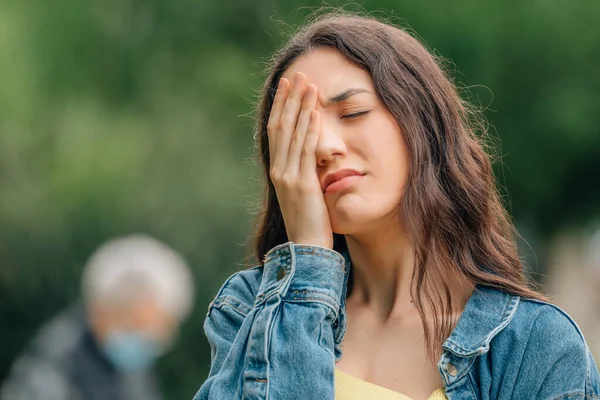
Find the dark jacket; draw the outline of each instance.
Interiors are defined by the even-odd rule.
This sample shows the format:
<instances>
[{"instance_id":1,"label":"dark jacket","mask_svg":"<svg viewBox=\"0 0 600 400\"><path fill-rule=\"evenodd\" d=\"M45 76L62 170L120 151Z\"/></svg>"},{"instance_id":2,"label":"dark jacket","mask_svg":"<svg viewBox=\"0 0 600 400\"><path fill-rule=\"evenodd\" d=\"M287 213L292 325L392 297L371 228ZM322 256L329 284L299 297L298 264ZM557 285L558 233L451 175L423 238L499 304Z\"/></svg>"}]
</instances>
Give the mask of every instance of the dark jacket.
<instances>
[{"instance_id":1,"label":"dark jacket","mask_svg":"<svg viewBox=\"0 0 600 400\"><path fill-rule=\"evenodd\" d=\"M41 329L30 346L14 363L7 379L0 390L0 400L146 400L157 400L161 399L154 377L151 372L138 373L134 375L124 374L115 369L104 356L98 347L93 335L87 327L82 307L76 305L62 313Z\"/></svg>"}]
</instances>

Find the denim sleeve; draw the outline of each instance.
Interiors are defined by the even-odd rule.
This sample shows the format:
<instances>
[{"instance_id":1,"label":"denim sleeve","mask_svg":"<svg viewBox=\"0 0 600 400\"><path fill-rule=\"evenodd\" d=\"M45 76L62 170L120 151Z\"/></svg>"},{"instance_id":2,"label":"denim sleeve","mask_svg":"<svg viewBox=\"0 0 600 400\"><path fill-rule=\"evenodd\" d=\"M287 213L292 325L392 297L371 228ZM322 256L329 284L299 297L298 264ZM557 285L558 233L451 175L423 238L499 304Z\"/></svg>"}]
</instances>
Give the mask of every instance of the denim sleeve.
<instances>
[{"instance_id":1,"label":"denim sleeve","mask_svg":"<svg viewBox=\"0 0 600 400\"><path fill-rule=\"evenodd\" d=\"M335 342L343 333L337 328L341 310L341 300L345 293L346 275L346 264L342 255L332 250L316 246L298 245L289 242L273 248L266 256L264 266L233 275L223 286L211 304L204 326L211 348L211 367L209 376L196 395L195 400L218 399L332 399L334 394ZM251 273L257 274L262 269L261 278L250 277Z\"/></svg>"},{"instance_id":2,"label":"denim sleeve","mask_svg":"<svg viewBox=\"0 0 600 400\"><path fill-rule=\"evenodd\" d=\"M567 315L553 307L549 306L542 308L533 325L518 375L514 393L537 399L558 399L565 400L598 398L598 371L587 345L578 327Z\"/></svg>"}]
</instances>

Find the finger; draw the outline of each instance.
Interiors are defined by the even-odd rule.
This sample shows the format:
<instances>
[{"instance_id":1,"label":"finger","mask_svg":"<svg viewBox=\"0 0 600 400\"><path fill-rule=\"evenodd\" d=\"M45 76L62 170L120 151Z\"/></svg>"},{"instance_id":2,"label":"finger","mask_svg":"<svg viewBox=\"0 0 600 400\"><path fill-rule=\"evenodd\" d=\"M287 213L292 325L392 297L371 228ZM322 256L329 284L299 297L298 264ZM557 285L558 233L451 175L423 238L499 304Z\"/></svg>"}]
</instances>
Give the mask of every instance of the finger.
<instances>
[{"instance_id":1,"label":"finger","mask_svg":"<svg viewBox=\"0 0 600 400\"><path fill-rule=\"evenodd\" d=\"M273 165L274 168L279 171L284 171L286 168L291 138L296 126L297 121L301 106L305 88L305 78L303 74L297 72L294 77L294 82L290 89L281 117L279 124L280 128L277 134L275 159Z\"/></svg>"},{"instance_id":2,"label":"finger","mask_svg":"<svg viewBox=\"0 0 600 400\"><path fill-rule=\"evenodd\" d=\"M299 175L300 179L309 179L315 175L317 165L316 152L317 146L321 131L321 122L320 113L316 110L312 110L310 113L310 121L308 127L304 145L303 147L300 168L300 173Z\"/></svg>"},{"instance_id":3,"label":"finger","mask_svg":"<svg viewBox=\"0 0 600 400\"><path fill-rule=\"evenodd\" d=\"M270 112L269 120L267 126L267 131L271 164L273 161L274 156L273 152L276 148L277 136L279 129L279 123L281 116L289 90L290 83L287 79L281 78L279 82Z\"/></svg>"},{"instance_id":4,"label":"finger","mask_svg":"<svg viewBox=\"0 0 600 400\"><path fill-rule=\"evenodd\" d=\"M298 118L297 124L291 140L286 171L295 176L299 174L301 158L308 127L310 122L310 115L312 110L315 110L317 104L318 90L316 86L312 85L307 85L300 114Z\"/></svg>"}]
</instances>

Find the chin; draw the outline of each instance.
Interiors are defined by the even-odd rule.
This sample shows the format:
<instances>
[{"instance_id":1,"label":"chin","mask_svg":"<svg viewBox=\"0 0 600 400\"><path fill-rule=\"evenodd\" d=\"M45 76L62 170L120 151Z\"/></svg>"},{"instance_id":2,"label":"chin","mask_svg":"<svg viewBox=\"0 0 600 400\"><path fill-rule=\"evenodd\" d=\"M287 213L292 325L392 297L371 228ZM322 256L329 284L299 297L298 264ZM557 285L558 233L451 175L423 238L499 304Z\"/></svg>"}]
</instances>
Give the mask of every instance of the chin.
<instances>
[{"instance_id":1,"label":"chin","mask_svg":"<svg viewBox=\"0 0 600 400\"><path fill-rule=\"evenodd\" d=\"M374 204L358 196L348 195L340 197L333 205L328 207L332 230L334 233L342 235L351 235L372 230L374 226L379 226L382 222L392 217L395 207L386 207L382 209L381 204Z\"/></svg>"},{"instance_id":2,"label":"chin","mask_svg":"<svg viewBox=\"0 0 600 400\"><path fill-rule=\"evenodd\" d=\"M343 235L349 235L361 231L361 227L368 225L374 219L370 216L366 215L358 209L353 210L349 209L337 209L332 212L330 210L330 219L333 233Z\"/></svg>"}]
</instances>

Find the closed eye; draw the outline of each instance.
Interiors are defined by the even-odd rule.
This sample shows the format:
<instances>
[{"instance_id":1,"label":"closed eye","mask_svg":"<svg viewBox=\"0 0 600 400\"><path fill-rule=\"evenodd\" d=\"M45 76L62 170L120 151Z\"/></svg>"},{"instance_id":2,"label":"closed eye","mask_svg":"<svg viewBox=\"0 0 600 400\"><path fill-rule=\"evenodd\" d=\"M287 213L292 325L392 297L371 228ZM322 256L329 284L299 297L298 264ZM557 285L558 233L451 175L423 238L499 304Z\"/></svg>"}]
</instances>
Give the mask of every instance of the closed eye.
<instances>
[{"instance_id":1,"label":"closed eye","mask_svg":"<svg viewBox=\"0 0 600 400\"><path fill-rule=\"evenodd\" d=\"M356 118L360 116L368 114L371 111L361 111L363 112L359 112L351 114L341 116L341 119L351 119Z\"/></svg>"}]
</instances>

